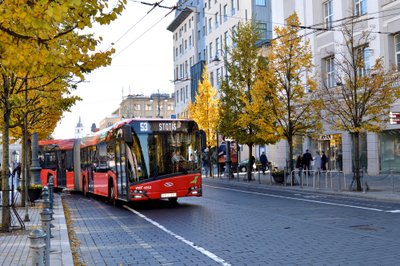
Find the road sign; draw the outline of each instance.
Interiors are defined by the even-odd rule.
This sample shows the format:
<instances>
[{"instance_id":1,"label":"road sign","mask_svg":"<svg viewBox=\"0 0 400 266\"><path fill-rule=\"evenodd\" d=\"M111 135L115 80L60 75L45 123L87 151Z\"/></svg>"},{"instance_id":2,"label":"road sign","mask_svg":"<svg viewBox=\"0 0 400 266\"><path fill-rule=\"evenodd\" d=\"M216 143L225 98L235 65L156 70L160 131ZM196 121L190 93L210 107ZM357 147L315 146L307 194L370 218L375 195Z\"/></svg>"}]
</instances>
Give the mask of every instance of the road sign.
<instances>
[{"instance_id":1,"label":"road sign","mask_svg":"<svg viewBox=\"0 0 400 266\"><path fill-rule=\"evenodd\" d=\"M390 112L390 124L400 124L400 112Z\"/></svg>"}]
</instances>

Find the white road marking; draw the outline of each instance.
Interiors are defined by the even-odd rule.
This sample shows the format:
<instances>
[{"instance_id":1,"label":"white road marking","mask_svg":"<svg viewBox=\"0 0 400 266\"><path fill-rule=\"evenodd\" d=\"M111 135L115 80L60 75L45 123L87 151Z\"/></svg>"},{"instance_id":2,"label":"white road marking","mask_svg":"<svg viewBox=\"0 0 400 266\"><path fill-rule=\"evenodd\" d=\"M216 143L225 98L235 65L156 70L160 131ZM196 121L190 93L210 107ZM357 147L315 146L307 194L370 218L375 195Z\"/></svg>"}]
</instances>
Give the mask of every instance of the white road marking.
<instances>
[{"instance_id":1,"label":"white road marking","mask_svg":"<svg viewBox=\"0 0 400 266\"><path fill-rule=\"evenodd\" d=\"M390 210L388 211L385 212L394 213L400 213L400 210Z\"/></svg>"},{"instance_id":2,"label":"white road marking","mask_svg":"<svg viewBox=\"0 0 400 266\"><path fill-rule=\"evenodd\" d=\"M333 203L315 200L302 198L298 198L285 196L271 194L256 192L240 190L239 189L227 188L212 186L203 184L203 186L206 186L211 187L217 189L227 190L245 193L250 194L259 195L278 198L294 200L309 202L328 205L336 206L353 208L366 210L382 212L386 212L385 210L374 208L365 207L353 205L343 204L337 203Z\"/></svg>"},{"instance_id":3,"label":"white road marking","mask_svg":"<svg viewBox=\"0 0 400 266\"><path fill-rule=\"evenodd\" d=\"M183 237L176 234L163 226L157 222L151 219L137 211L125 205L123 207L127 209L155 226L160 229L179 240L195 249L208 257L218 263L225 266L230 266L231 264L227 262L213 253L201 247L196 245L192 242L188 240Z\"/></svg>"}]
</instances>

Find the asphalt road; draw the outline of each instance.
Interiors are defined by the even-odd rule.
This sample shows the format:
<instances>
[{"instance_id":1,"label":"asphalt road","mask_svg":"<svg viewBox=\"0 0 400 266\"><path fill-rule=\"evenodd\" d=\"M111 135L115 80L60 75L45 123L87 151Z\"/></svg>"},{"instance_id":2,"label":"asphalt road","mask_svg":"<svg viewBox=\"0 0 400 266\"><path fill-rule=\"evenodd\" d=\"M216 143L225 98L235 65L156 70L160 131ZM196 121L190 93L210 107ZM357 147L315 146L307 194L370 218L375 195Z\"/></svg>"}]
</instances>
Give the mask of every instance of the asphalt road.
<instances>
[{"instance_id":1,"label":"asphalt road","mask_svg":"<svg viewBox=\"0 0 400 266\"><path fill-rule=\"evenodd\" d=\"M236 183L222 184L205 181L203 198L181 198L177 207L165 202L156 202L145 204L138 204L116 208L99 201L79 195L70 195L64 198L70 211L76 236L80 243L78 251L82 262L88 265L325 265L398 265L400 258L400 212L400 204L314 193L303 193L265 187L248 186Z\"/></svg>"}]
</instances>

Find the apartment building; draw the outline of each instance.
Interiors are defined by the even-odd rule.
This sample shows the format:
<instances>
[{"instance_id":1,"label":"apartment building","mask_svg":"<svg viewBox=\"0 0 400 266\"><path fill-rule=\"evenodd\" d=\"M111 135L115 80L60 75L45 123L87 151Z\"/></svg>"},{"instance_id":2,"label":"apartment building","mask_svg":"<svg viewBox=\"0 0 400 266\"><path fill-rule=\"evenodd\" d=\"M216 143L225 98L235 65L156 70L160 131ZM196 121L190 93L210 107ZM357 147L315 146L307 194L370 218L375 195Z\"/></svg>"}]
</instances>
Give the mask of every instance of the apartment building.
<instances>
[{"instance_id":1,"label":"apartment building","mask_svg":"<svg viewBox=\"0 0 400 266\"><path fill-rule=\"evenodd\" d=\"M361 34L362 30L370 29L372 34L369 42L362 45L362 52L367 66L372 66L377 58L383 57L387 70L393 65L400 71L400 11L400 0L310 0L302 1L288 0L284 1L272 0L274 13L272 17L273 23L284 24L287 17L295 10L298 14L302 25L308 27L300 33L310 40L313 54L313 61L320 86L326 85L330 87L338 86L336 82L337 69L335 69L333 57L338 56L340 47L338 44L343 44L343 36L340 30L343 22L352 17L358 19L356 35ZM400 125L394 124L388 124L385 130L379 133L361 133L361 165L368 173L372 175L392 170L400 172ZM324 150L329 158L329 169L334 170L339 170L350 174L353 170L353 147L352 136L347 132L334 131L325 125L325 131L317 138L306 137L297 139L295 150L296 156L308 149L313 153ZM286 142L270 147L271 158L281 165L285 165L286 157L280 155L279 151L285 150ZM398 102L391 107L391 112L400 112L400 103ZM394 82L392 86L399 86L399 82Z\"/></svg>"},{"instance_id":2,"label":"apartment building","mask_svg":"<svg viewBox=\"0 0 400 266\"><path fill-rule=\"evenodd\" d=\"M167 28L173 35L174 71L174 87L176 110L177 117L187 117L188 103L194 101L198 85L203 69L205 63L208 67L208 76L211 83L214 87L219 88L219 82L225 74L224 69L224 61L227 55L225 51L225 47L231 47L232 43L231 38L231 34L240 21L244 22L249 20L254 19L262 30L262 38L259 45L268 42L272 35L271 14L271 9L270 0L250 0L246 1L234 0L192 0L190 1L178 1L177 5L182 5L176 14L174 19Z\"/></svg>"},{"instance_id":3,"label":"apartment building","mask_svg":"<svg viewBox=\"0 0 400 266\"><path fill-rule=\"evenodd\" d=\"M285 25L285 19L296 10L302 26L306 27L299 33L310 40L316 74L320 85L337 86L335 77L336 73L333 57L343 40L340 28L346 18L354 17L360 21L358 26L360 34L362 29L371 29L373 39L363 45L362 50L367 64L372 65L378 57L383 57L387 68L394 65L400 70L400 11L400 0L254 0L250 1L226 0L187 0L184 10L178 11L175 18L168 28L174 35L175 92L176 110L177 117L186 116L187 104L194 99L197 88L197 83L201 76L201 71L204 64L208 65L208 76L213 87L219 88L219 82L224 75L224 61L229 60L225 52L225 45L231 47L231 30L235 28L239 21L256 20L261 29L265 28L265 41L275 37L272 31L272 27ZM400 172L400 125L388 124L385 130L379 133L362 133L361 138L361 165L370 174L376 174L392 170ZM332 130L325 124L324 132L317 137L296 137L294 151L296 156L308 149L314 154L318 151L325 151L329 158L329 169L351 173L353 169L353 143L351 134ZM287 165L287 141L281 141L275 145L256 147L256 157L263 151L267 151L269 159L277 166L282 167ZM400 112L400 102L391 107L391 112ZM393 86L400 86L400 83L393 82Z\"/></svg>"}]
</instances>

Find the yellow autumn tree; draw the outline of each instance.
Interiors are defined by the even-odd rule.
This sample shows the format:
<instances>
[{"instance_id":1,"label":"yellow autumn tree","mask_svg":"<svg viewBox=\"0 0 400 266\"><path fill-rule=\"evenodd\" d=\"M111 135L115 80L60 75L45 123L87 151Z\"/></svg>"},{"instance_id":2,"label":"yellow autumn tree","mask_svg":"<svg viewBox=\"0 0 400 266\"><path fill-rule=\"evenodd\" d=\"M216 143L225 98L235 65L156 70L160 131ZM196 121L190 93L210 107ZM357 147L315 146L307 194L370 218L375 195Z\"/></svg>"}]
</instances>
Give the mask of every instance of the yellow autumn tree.
<instances>
[{"instance_id":1,"label":"yellow autumn tree","mask_svg":"<svg viewBox=\"0 0 400 266\"><path fill-rule=\"evenodd\" d=\"M232 137L239 143L246 144L249 148L248 158L253 158L253 148L255 144L269 144L273 143L277 140L275 132L274 123L270 114L271 112L266 106L264 101L269 96L265 92L261 84L264 77L260 76L266 71L267 63L261 52L261 47L257 44L260 39L260 33L254 21L243 23L239 23L238 27L232 34L232 42L236 44L233 48L226 50L230 60L227 60L226 65L227 75L220 88L221 97L220 102L220 115L221 117L220 130L224 135ZM251 160L248 160L247 175L248 180L251 180ZM265 84L267 77L265 76Z\"/></svg>"},{"instance_id":2,"label":"yellow autumn tree","mask_svg":"<svg viewBox=\"0 0 400 266\"><path fill-rule=\"evenodd\" d=\"M203 71L202 77L202 81L198 81L198 90L195 98L195 102L189 104L189 118L193 119L206 134L207 147L213 147L217 146L217 131L219 120L219 116L218 107L219 101L217 97L217 93L216 89L212 87L207 75L207 67L205 64Z\"/></svg>"},{"instance_id":3,"label":"yellow autumn tree","mask_svg":"<svg viewBox=\"0 0 400 266\"><path fill-rule=\"evenodd\" d=\"M354 179L357 191L362 191L360 173L362 152L360 150L360 134L364 134L368 132L378 132L384 129L388 124L390 119L389 114L391 106L400 96L400 91L397 86L393 86L393 82L398 81L395 70L391 68L386 69L384 62L383 57L378 57L373 63L371 54L368 45L373 38L372 28L365 28L363 23L357 18L351 17L343 26L340 31L343 37L343 42L336 44L337 50L329 53L334 65L335 74L329 77L323 72L320 93L320 97L322 101L324 113L323 119L332 129L349 132L352 137L353 147L353 165Z\"/></svg>"},{"instance_id":4,"label":"yellow autumn tree","mask_svg":"<svg viewBox=\"0 0 400 266\"><path fill-rule=\"evenodd\" d=\"M124 8L125 0L115 1L114 7L109 7L109 0L89 0L85 1L77 0L54 1L50 0L37 1L25 0L17 1L5 0L0 2L0 100L3 154L2 163L2 178L1 185L3 191L9 190L8 176L9 130L12 126L12 117L14 108L18 107L20 100L26 93L34 89L27 84L35 84L35 90L45 93L47 87L52 83L63 79L65 85L57 88L65 91L79 80L83 80L85 74L101 66L105 66L111 63L111 55L115 53L113 49L103 52L95 52L96 47L101 42L101 38L96 38L91 34L84 34L82 30L92 27L94 23L107 24L116 19ZM7 231L10 225L9 208L2 208L2 229ZM2 201L3 207L9 203L9 193L3 193ZM39 85L38 80L45 81ZM48 97L44 93L41 97Z\"/></svg>"},{"instance_id":5,"label":"yellow autumn tree","mask_svg":"<svg viewBox=\"0 0 400 266\"><path fill-rule=\"evenodd\" d=\"M319 129L321 125L319 117L320 104L315 96L316 86L315 77L311 74L313 68L312 59L312 55L309 42L304 40L299 34L300 24L297 14L294 13L287 18L285 26L276 27L275 31L277 38L272 41L268 56L268 71L264 74L269 77L270 89L269 107L270 107L273 115L273 119L277 124L277 131L280 137L287 140L289 148L288 157L290 169L293 169L293 142L295 136L306 136L314 132Z\"/></svg>"}]
</instances>

